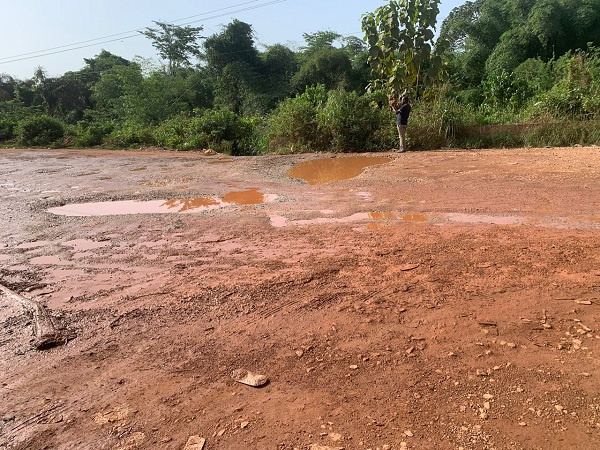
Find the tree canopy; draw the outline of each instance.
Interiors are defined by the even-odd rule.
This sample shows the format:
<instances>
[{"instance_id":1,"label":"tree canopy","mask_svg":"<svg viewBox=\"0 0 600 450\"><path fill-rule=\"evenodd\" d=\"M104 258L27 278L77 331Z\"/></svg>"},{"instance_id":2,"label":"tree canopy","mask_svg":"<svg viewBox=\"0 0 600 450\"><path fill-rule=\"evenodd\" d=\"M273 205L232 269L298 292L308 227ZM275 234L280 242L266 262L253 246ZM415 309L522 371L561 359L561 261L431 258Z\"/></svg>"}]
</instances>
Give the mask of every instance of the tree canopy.
<instances>
[{"instance_id":1,"label":"tree canopy","mask_svg":"<svg viewBox=\"0 0 600 450\"><path fill-rule=\"evenodd\" d=\"M147 28L141 33L150 39L162 58L168 61L168 70L171 74L177 69L184 67L189 67L191 56L198 56L200 43L198 41L202 27L179 26L163 22L154 21L158 28Z\"/></svg>"},{"instance_id":2,"label":"tree canopy","mask_svg":"<svg viewBox=\"0 0 600 450\"><path fill-rule=\"evenodd\" d=\"M466 2L461 6L453 10L442 25L441 36L448 40L454 53L454 72L461 85L477 85L488 75L496 76L503 71L512 71L529 58L540 58L546 61L560 56L571 50L586 49L589 43L596 46L600 45L600 0L477 0Z\"/></svg>"}]
</instances>

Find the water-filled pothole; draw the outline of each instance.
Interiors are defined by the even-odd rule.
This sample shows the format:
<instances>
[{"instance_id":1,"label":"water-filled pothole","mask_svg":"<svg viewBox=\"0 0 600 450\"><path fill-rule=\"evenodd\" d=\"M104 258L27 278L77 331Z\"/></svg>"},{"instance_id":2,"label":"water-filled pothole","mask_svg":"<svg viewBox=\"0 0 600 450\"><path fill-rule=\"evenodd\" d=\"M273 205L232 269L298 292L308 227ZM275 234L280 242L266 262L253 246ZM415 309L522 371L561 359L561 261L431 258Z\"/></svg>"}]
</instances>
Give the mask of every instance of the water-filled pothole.
<instances>
[{"instance_id":1,"label":"water-filled pothole","mask_svg":"<svg viewBox=\"0 0 600 450\"><path fill-rule=\"evenodd\" d=\"M537 217L489 215L483 214L448 213L411 213L389 212L375 212L363 213L359 212L346 217L322 217L300 220L291 220L283 216L274 214L269 216L271 225L276 228L294 226L353 223L365 221L374 221L367 224L367 229L378 229L395 223L432 224L436 225L451 224L484 225L494 225L505 226L524 225L555 228L600 228L600 222L597 218L588 216L584 217L544 216Z\"/></svg>"},{"instance_id":2,"label":"water-filled pothole","mask_svg":"<svg viewBox=\"0 0 600 450\"><path fill-rule=\"evenodd\" d=\"M345 157L343 158L331 158L311 160L300 163L289 170L287 176L291 178L298 178L304 180L311 185L349 179L358 176L366 167L383 164L391 161L392 159L388 157Z\"/></svg>"},{"instance_id":3,"label":"water-filled pothole","mask_svg":"<svg viewBox=\"0 0 600 450\"><path fill-rule=\"evenodd\" d=\"M221 198L203 197L184 199L154 200L146 201L129 200L123 201L96 202L66 205L49 209L48 212L56 215L85 217L94 216L149 214L198 213L235 205L256 205L276 201L277 195L271 194L265 195L258 189L249 189L244 191L230 192Z\"/></svg>"}]
</instances>

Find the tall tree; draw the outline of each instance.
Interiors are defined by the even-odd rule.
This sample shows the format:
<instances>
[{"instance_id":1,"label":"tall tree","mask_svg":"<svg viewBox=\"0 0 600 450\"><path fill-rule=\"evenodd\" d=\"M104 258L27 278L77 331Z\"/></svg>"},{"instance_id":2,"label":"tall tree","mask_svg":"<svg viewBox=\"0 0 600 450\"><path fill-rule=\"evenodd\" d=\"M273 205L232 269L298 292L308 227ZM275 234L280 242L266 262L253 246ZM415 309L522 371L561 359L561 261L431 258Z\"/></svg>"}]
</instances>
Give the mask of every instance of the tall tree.
<instances>
[{"instance_id":1,"label":"tall tree","mask_svg":"<svg viewBox=\"0 0 600 450\"><path fill-rule=\"evenodd\" d=\"M530 58L540 58L544 61L557 58L571 50L586 49L589 42L596 46L600 45L600 0L474 0L454 9L443 23L441 35L449 40L452 46L454 61L453 71L463 86L478 86L488 76L498 77L504 71L511 71Z\"/></svg>"},{"instance_id":2,"label":"tall tree","mask_svg":"<svg viewBox=\"0 0 600 450\"><path fill-rule=\"evenodd\" d=\"M198 42L203 27L178 26L163 22L153 21L159 28L152 28L148 27L145 31L139 32L151 40L154 47L158 50L161 57L168 61L168 72L173 74L176 69L190 66L190 57L199 55L200 44Z\"/></svg>"},{"instance_id":3,"label":"tall tree","mask_svg":"<svg viewBox=\"0 0 600 450\"><path fill-rule=\"evenodd\" d=\"M215 101L218 105L229 109L237 114L260 114L266 112L268 100L264 94L269 87L261 75L263 71L263 63L255 46L253 31L251 25L235 19L220 32L205 39L203 58L210 74L214 77L216 90Z\"/></svg>"},{"instance_id":4,"label":"tall tree","mask_svg":"<svg viewBox=\"0 0 600 450\"><path fill-rule=\"evenodd\" d=\"M440 0L391 0L388 4L378 8L373 12L363 16L362 26L369 48L369 61L372 71L371 89L386 89L393 97L405 90L411 90L418 96L427 85L439 76L442 66L441 54L447 49L447 42L443 40L433 41Z\"/></svg>"}]
</instances>

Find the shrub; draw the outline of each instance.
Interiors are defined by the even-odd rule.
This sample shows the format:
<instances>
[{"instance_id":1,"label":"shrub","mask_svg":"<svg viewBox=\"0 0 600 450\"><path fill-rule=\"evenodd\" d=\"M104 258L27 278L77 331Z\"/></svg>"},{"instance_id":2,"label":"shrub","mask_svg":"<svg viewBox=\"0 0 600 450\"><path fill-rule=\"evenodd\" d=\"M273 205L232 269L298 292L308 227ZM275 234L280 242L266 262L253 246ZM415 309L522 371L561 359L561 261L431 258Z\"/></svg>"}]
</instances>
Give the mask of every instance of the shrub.
<instances>
[{"instance_id":1,"label":"shrub","mask_svg":"<svg viewBox=\"0 0 600 450\"><path fill-rule=\"evenodd\" d=\"M98 146L103 144L105 139L114 129L114 125L110 122L93 123L85 124L80 122L75 129L75 137L73 144L77 147L85 147Z\"/></svg>"},{"instance_id":2,"label":"shrub","mask_svg":"<svg viewBox=\"0 0 600 450\"><path fill-rule=\"evenodd\" d=\"M44 115L38 115L20 121L17 126L17 133L18 142L23 145L39 146L54 145L64 136L64 126L60 121L50 116Z\"/></svg>"},{"instance_id":3,"label":"shrub","mask_svg":"<svg viewBox=\"0 0 600 450\"><path fill-rule=\"evenodd\" d=\"M136 146L150 146L157 145L153 135L153 131L151 128L131 123L125 123L123 127L112 131L105 139L105 143L108 147L117 148L130 148Z\"/></svg>"},{"instance_id":4,"label":"shrub","mask_svg":"<svg viewBox=\"0 0 600 450\"><path fill-rule=\"evenodd\" d=\"M251 119L243 118L228 110L209 110L198 116L181 115L162 122L153 132L154 139L158 145L181 150L203 149L209 147L217 151L237 155L255 153L252 143L254 124Z\"/></svg>"},{"instance_id":5,"label":"shrub","mask_svg":"<svg viewBox=\"0 0 600 450\"><path fill-rule=\"evenodd\" d=\"M7 141L13 139L15 136L15 128L16 124L10 120L6 120L2 119L0 122L0 141Z\"/></svg>"},{"instance_id":6,"label":"shrub","mask_svg":"<svg viewBox=\"0 0 600 450\"><path fill-rule=\"evenodd\" d=\"M341 90L329 91L327 102L317 115L318 129L331 142L332 150L341 151L364 151L376 149L381 147L380 143L376 141L376 133L383 125L387 126L390 120L385 118L390 115L386 110L384 115L380 109L371 106L369 99L354 92L348 92Z\"/></svg>"},{"instance_id":7,"label":"shrub","mask_svg":"<svg viewBox=\"0 0 600 450\"><path fill-rule=\"evenodd\" d=\"M293 98L289 98L283 101L269 118L269 150L280 152L284 151L308 151L323 150L327 144L327 140L319 131L317 119L317 114L327 100L327 93L323 85L306 88L304 93Z\"/></svg>"}]
</instances>

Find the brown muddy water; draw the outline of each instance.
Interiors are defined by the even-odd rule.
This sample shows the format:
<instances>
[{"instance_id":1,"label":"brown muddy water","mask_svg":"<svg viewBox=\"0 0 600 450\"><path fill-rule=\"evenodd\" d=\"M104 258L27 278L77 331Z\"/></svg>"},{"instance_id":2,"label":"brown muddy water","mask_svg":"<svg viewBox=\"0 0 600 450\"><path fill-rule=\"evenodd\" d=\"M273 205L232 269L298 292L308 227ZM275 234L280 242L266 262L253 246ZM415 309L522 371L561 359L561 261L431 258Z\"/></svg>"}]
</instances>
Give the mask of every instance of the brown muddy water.
<instances>
[{"instance_id":1,"label":"brown muddy water","mask_svg":"<svg viewBox=\"0 0 600 450\"><path fill-rule=\"evenodd\" d=\"M46 210L56 215L78 217L147 214L198 213L238 205L256 205L276 201L277 195L271 194L264 195L257 187L249 190L229 192L221 198L203 197L184 199L155 200L145 201L132 200L82 203L78 204L70 204Z\"/></svg>"},{"instance_id":2,"label":"brown muddy water","mask_svg":"<svg viewBox=\"0 0 600 450\"><path fill-rule=\"evenodd\" d=\"M353 178L359 175L365 168L376 165L384 164L393 160L389 157L346 157L342 158L329 158L306 161L298 164L289 170L287 174L288 178L296 178L304 180L311 185L344 180Z\"/></svg>"},{"instance_id":3,"label":"brown muddy water","mask_svg":"<svg viewBox=\"0 0 600 450\"><path fill-rule=\"evenodd\" d=\"M269 215L271 226L278 228L292 226L299 226L327 224L353 223L371 221L367 224L369 229L378 229L379 225L399 223L428 224L441 225L452 223L454 224L479 225L514 226L521 225L554 228L600 228L600 222L594 217L587 216L583 217L544 216L538 217L512 216L456 213L384 212L360 212L344 217L320 217L311 219L291 220L281 215L275 214Z\"/></svg>"}]
</instances>

